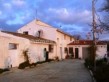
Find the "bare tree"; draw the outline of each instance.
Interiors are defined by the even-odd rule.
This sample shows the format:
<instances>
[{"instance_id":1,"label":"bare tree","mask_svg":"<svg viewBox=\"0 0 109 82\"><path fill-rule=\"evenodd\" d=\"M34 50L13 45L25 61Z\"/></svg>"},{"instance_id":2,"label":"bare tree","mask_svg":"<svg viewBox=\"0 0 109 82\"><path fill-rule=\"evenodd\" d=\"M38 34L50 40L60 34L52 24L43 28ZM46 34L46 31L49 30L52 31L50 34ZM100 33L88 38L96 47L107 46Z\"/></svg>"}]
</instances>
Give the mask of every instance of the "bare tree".
<instances>
[{"instance_id":1,"label":"bare tree","mask_svg":"<svg viewBox=\"0 0 109 82\"><path fill-rule=\"evenodd\" d=\"M103 5L101 9L101 10L103 13L103 20L102 20L100 25L102 26L100 27L104 27L105 30L109 31L109 0L105 0Z\"/></svg>"},{"instance_id":2,"label":"bare tree","mask_svg":"<svg viewBox=\"0 0 109 82\"><path fill-rule=\"evenodd\" d=\"M103 5L102 10L109 13L109 0L105 0L104 7Z\"/></svg>"},{"instance_id":3,"label":"bare tree","mask_svg":"<svg viewBox=\"0 0 109 82\"><path fill-rule=\"evenodd\" d=\"M73 35L73 37L77 40L81 40L82 39L81 35L77 34Z\"/></svg>"}]
</instances>

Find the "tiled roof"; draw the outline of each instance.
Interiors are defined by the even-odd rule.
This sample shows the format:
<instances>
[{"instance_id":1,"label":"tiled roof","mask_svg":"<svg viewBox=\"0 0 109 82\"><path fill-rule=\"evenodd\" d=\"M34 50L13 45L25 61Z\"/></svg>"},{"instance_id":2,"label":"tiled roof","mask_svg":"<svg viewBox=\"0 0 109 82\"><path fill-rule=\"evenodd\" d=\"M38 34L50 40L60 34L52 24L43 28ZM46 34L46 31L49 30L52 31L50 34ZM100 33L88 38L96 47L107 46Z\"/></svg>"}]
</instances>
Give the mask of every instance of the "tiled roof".
<instances>
[{"instance_id":1,"label":"tiled roof","mask_svg":"<svg viewBox=\"0 0 109 82\"><path fill-rule=\"evenodd\" d=\"M78 41L74 41L68 44L69 45L89 45L93 44L93 40L76 40ZM103 45L107 44L103 41L99 41L95 43L98 45Z\"/></svg>"},{"instance_id":2,"label":"tiled roof","mask_svg":"<svg viewBox=\"0 0 109 82\"><path fill-rule=\"evenodd\" d=\"M38 42L49 43L55 43L55 41L50 40L42 38L37 37L30 35L23 34L14 32L2 31L2 32L16 36L28 39L34 42Z\"/></svg>"},{"instance_id":3,"label":"tiled roof","mask_svg":"<svg viewBox=\"0 0 109 82\"><path fill-rule=\"evenodd\" d=\"M69 36L75 38L73 36L59 29L57 29L57 31Z\"/></svg>"}]
</instances>

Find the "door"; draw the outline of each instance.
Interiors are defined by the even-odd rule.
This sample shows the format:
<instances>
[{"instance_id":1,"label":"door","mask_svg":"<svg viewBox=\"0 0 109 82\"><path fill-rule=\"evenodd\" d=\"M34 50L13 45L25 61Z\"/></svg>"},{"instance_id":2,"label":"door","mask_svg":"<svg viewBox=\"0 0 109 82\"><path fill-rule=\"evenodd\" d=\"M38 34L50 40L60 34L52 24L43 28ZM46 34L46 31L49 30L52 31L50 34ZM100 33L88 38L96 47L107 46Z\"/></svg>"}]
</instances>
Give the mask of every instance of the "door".
<instances>
[{"instance_id":1,"label":"door","mask_svg":"<svg viewBox=\"0 0 109 82\"><path fill-rule=\"evenodd\" d=\"M82 50L82 58L85 59L89 57L89 52L88 47L83 47Z\"/></svg>"},{"instance_id":2,"label":"door","mask_svg":"<svg viewBox=\"0 0 109 82\"><path fill-rule=\"evenodd\" d=\"M11 67L17 67L18 65L18 55L17 50L10 50L9 53L10 59L10 63Z\"/></svg>"},{"instance_id":3,"label":"door","mask_svg":"<svg viewBox=\"0 0 109 82\"><path fill-rule=\"evenodd\" d=\"M60 47L60 51L61 59L63 59L62 47Z\"/></svg>"},{"instance_id":4,"label":"door","mask_svg":"<svg viewBox=\"0 0 109 82\"><path fill-rule=\"evenodd\" d=\"M70 54L73 58L74 56L73 47L69 47L69 56Z\"/></svg>"},{"instance_id":5,"label":"door","mask_svg":"<svg viewBox=\"0 0 109 82\"><path fill-rule=\"evenodd\" d=\"M79 49L77 48L75 48L75 58L78 58L79 56Z\"/></svg>"},{"instance_id":6,"label":"door","mask_svg":"<svg viewBox=\"0 0 109 82\"><path fill-rule=\"evenodd\" d=\"M7 63L9 63L11 67L15 67L18 66L18 48L17 50L18 46L18 45L13 43L9 43L9 53L10 61Z\"/></svg>"}]
</instances>

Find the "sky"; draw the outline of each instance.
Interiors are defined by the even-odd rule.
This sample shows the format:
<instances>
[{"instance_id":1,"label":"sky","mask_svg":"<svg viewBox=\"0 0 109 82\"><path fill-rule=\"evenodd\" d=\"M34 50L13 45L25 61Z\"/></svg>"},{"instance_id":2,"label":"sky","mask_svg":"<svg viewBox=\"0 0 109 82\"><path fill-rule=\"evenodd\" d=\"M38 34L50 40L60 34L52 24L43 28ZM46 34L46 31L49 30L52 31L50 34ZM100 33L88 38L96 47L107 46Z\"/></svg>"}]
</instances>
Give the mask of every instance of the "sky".
<instances>
[{"instance_id":1,"label":"sky","mask_svg":"<svg viewBox=\"0 0 109 82\"><path fill-rule=\"evenodd\" d=\"M36 18L56 28L62 29L64 31L72 35L76 35L77 34L81 35L81 37L86 38L87 33L90 32L90 31L92 27L90 25L92 21L92 13L91 8L92 4L92 0L0 0L0 30L13 31L15 31L23 26ZM96 10L98 10L101 6L102 5L104 0L98 0L97 4L96 5ZM102 39L106 39L105 35L102 35L101 37Z\"/></svg>"}]
</instances>

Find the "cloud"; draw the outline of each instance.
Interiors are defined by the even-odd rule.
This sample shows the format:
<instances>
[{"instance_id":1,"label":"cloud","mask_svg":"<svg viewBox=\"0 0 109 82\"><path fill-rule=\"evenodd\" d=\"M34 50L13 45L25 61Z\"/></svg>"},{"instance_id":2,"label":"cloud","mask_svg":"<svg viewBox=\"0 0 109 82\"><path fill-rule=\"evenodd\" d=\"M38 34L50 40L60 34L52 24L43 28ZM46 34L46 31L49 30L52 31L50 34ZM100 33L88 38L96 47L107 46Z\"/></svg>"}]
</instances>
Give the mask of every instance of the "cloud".
<instances>
[{"instance_id":1,"label":"cloud","mask_svg":"<svg viewBox=\"0 0 109 82\"><path fill-rule=\"evenodd\" d=\"M0 20L6 20L4 22L8 25L13 25L14 24L15 25L24 24L31 20L33 18L34 10L31 9L30 5L28 5L26 0L13 0L9 1L10 2L6 1L0 2L1 4L2 2L0 9Z\"/></svg>"},{"instance_id":2,"label":"cloud","mask_svg":"<svg viewBox=\"0 0 109 82\"><path fill-rule=\"evenodd\" d=\"M24 0L12 0L12 4L16 6L24 6L26 1Z\"/></svg>"},{"instance_id":3,"label":"cloud","mask_svg":"<svg viewBox=\"0 0 109 82\"><path fill-rule=\"evenodd\" d=\"M52 18L58 21L63 22L68 24L79 23L89 23L91 19L91 11L87 10L80 11L79 9L77 12L77 10L62 8L58 9L50 8L48 10L49 12L48 13L52 14L51 17Z\"/></svg>"},{"instance_id":4,"label":"cloud","mask_svg":"<svg viewBox=\"0 0 109 82\"><path fill-rule=\"evenodd\" d=\"M3 5L5 9L10 10L12 7L13 6L9 3L4 3Z\"/></svg>"},{"instance_id":5,"label":"cloud","mask_svg":"<svg viewBox=\"0 0 109 82\"><path fill-rule=\"evenodd\" d=\"M0 28L0 31L4 29Z\"/></svg>"},{"instance_id":6,"label":"cloud","mask_svg":"<svg viewBox=\"0 0 109 82\"><path fill-rule=\"evenodd\" d=\"M2 15L2 11L0 11L0 15Z\"/></svg>"},{"instance_id":7,"label":"cloud","mask_svg":"<svg viewBox=\"0 0 109 82\"><path fill-rule=\"evenodd\" d=\"M19 17L15 17L17 18L13 20L9 20L5 22L9 25L20 24L24 24L22 20L21 22L21 19Z\"/></svg>"},{"instance_id":8,"label":"cloud","mask_svg":"<svg viewBox=\"0 0 109 82\"><path fill-rule=\"evenodd\" d=\"M14 31L21 27L23 25L24 25L35 18L36 17L41 20L57 28L60 28L65 31L72 34L81 33L86 32L84 34L91 29L88 27L90 26L86 25L90 23L92 18L91 11L91 0L58 0L1 0L0 3L0 22L4 30L14 30ZM36 11L37 9L37 13L36 15ZM63 27L60 27L61 26Z\"/></svg>"},{"instance_id":9,"label":"cloud","mask_svg":"<svg viewBox=\"0 0 109 82\"><path fill-rule=\"evenodd\" d=\"M5 22L9 25L20 24L24 25L22 24L25 24L27 22L29 21L27 21L29 17L32 17L32 13L28 13L31 11L26 10L28 11L23 12L19 12L19 13L20 14L16 13L14 18L10 20L10 19ZM25 23L25 21L26 21L26 22Z\"/></svg>"}]
</instances>

